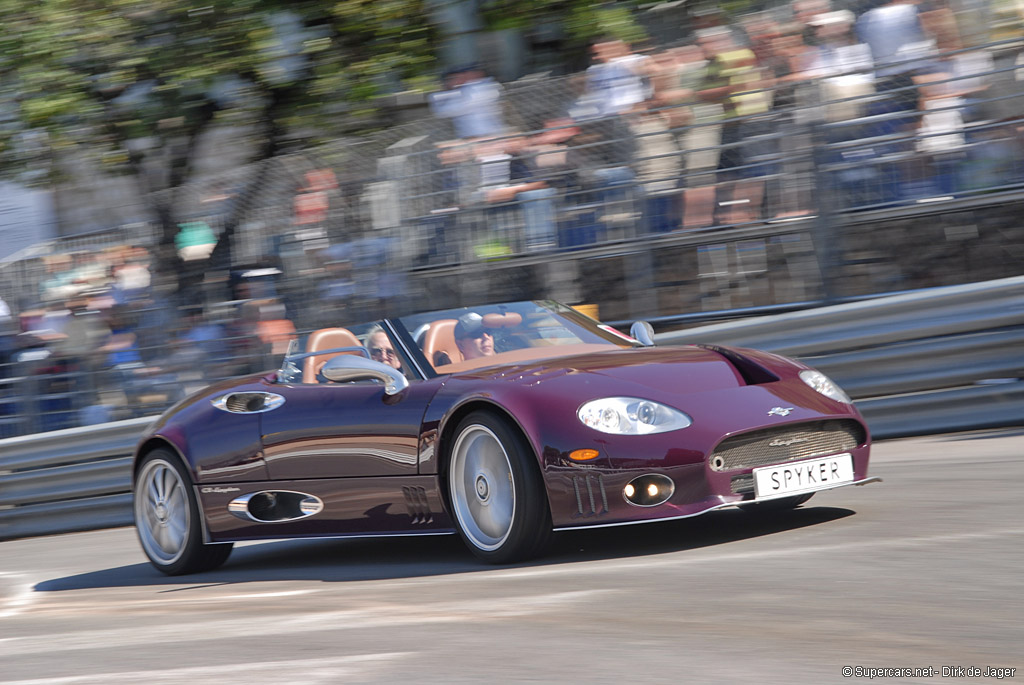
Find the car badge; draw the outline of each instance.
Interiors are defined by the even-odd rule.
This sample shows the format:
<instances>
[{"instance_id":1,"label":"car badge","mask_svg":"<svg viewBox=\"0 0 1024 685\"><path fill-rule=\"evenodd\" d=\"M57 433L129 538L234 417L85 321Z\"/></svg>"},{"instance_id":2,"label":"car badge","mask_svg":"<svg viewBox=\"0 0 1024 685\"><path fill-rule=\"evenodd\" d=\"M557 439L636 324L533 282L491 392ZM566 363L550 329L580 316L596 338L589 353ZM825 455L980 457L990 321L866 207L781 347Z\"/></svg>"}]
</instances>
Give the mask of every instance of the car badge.
<instances>
[{"instance_id":1,"label":"car badge","mask_svg":"<svg viewBox=\"0 0 1024 685\"><path fill-rule=\"evenodd\" d=\"M789 407L774 407L767 412L768 416L780 416L784 417L789 415L795 408Z\"/></svg>"},{"instance_id":2,"label":"car badge","mask_svg":"<svg viewBox=\"0 0 1024 685\"><path fill-rule=\"evenodd\" d=\"M772 440L769 444L769 446L776 447L787 447L796 444L809 442L810 438L804 437L794 437L787 439L778 439Z\"/></svg>"}]
</instances>

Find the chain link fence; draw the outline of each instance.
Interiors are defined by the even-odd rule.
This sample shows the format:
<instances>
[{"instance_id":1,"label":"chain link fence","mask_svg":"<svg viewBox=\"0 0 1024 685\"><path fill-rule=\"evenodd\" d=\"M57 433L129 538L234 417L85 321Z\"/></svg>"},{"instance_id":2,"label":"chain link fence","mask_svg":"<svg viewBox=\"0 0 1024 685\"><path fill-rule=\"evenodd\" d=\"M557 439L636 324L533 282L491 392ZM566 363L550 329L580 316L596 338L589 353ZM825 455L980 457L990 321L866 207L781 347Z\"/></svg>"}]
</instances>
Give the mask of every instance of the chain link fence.
<instances>
[{"instance_id":1,"label":"chain link fence","mask_svg":"<svg viewBox=\"0 0 1024 685\"><path fill-rule=\"evenodd\" d=\"M231 243L231 272L188 302L177 301L153 271L135 292L127 275L148 270L163 229L148 221L39 245L0 265L0 288L14 310L0 360L0 437L139 416L162 409L193 387L232 374L272 367L282 339L319 327L405 311L540 297L597 305L603 319L653 318L668 329L675 315L787 304L792 306L1019 274L1024 238L1017 216L1024 205L1024 62L1017 39L890 62L915 65L913 71L884 76L856 44L824 52L793 79L764 59L717 101L696 95L714 81L708 60L688 46L653 51L637 84L643 96L619 113L602 115L584 74L528 78L503 86L501 100L506 129L492 138L458 139L451 119L427 116L396 127L268 160L261 186L246 207L234 206L257 167L241 166L175 192L176 219L220 235L232 216L241 217ZM32 333L65 326L71 320L104 342L77 350ZM84 300L83 310L69 315L62 307L69 299ZM116 342L131 335L131 354L120 354Z\"/></svg>"}]
</instances>

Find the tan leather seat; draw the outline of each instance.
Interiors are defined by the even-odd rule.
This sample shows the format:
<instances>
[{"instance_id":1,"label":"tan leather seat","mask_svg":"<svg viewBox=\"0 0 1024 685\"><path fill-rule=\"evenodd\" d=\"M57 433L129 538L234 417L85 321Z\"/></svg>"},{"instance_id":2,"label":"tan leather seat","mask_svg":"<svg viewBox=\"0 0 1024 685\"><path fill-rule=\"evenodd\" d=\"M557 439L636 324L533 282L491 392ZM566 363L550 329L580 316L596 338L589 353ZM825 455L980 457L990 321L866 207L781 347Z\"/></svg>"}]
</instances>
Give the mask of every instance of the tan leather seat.
<instances>
[{"instance_id":1,"label":"tan leather seat","mask_svg":"<svg viewBox=\"0 0 1024 685\"><path fill-rule=\"evenodd\" d=\"M307 352L314 352L338 348L349 347L363 348L357 337L345 328L326 328L317 330L310 334L307 344ZM317 383L317 375L324 364L332 358L341 354L362 354L358 351L325 354L305 358L303 368L303 383Z\"/></svg>"},{"instance_id":2,"label":"tan leather seat","mask_svg":"<svg viewBox=\"0 0 1024 685\"><path fill-rule=\"evenodd\" d=\"M456 319L442 319L433 322L425 333L423 345L424 357L437 369L447 363L455 363L463 361L463 356L455 342L454 331L457 321Z\"/></svg>"}]
</instances>

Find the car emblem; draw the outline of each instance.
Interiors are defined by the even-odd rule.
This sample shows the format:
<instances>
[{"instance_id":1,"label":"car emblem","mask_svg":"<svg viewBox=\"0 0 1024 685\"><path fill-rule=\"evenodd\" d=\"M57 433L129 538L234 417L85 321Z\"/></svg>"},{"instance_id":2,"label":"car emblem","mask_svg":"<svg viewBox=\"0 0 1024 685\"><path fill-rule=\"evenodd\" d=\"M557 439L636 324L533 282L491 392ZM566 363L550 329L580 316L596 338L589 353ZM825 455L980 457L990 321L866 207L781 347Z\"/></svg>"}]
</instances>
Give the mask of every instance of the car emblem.
<instances>
[{"instance_id":1,"label":"car emblem","mask_svg":"<svg viewBox=\"0 0 1024 685\"><path fill-rule=\"evenodd\" d=\"M811 438L803 437L793 437L795 438L783 439L778 439L772 440L769 444L769 446L778 447L786 447L802 443L808 442Z\"/></svg>"},{"instance_id":2,"label":"car emblem","mask_svg":"<svg viewBox=\"0 0 1024 685\"><path fill-rule=\"evenodd\" d=\"M794 408L790 407L774 407L767 412L768 416L788 416L792 412Z\"/></svg>"}]
</instances>

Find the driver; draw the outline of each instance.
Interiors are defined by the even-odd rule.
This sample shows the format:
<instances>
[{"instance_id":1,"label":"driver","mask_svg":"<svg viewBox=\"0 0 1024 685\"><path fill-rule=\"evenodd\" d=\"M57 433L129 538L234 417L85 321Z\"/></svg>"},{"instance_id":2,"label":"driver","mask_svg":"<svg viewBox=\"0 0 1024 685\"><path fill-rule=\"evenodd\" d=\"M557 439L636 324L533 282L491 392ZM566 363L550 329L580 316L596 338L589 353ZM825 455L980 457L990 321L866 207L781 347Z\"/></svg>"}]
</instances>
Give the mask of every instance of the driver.
<instances>
[{"instance_id":1,"label":"driver","mask_svg":"<svg viewBox=\"0 0 1024 685\"><path fill-rule=\"evenodd\" d=\"M474 311L460 317L454 329L454 335L455 341L465 360L495 355L493 334L484 325L483 317Z\"/></svg>"}]
</instances>

